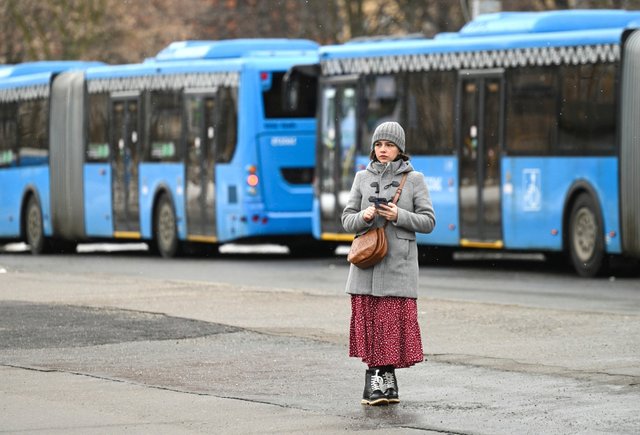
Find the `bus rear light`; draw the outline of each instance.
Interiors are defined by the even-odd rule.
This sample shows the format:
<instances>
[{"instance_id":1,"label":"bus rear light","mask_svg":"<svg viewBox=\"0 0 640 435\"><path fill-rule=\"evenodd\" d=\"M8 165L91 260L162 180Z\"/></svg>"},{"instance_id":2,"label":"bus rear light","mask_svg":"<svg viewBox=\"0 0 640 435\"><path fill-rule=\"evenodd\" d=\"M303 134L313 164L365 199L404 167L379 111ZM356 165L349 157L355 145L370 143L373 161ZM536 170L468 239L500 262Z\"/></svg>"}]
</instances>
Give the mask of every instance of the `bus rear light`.
<instances>
[{"instance_id":1,"label":"bus rear light","mask_svg":"<svg viewBox=\"0 0 640 435\"><path fill-rule=\"evenodd\" d=\"M454 224L449 224L448 226L449 230L454 231L456 229L456 225Z\"/></svg>"},{"instance_id":2,"label":"bus rear light","mask_svg":"<svg viewBox=\"0 0 640 435\"><path fill-rule=\"evenodd\" d=\"M614 231L610 231L609 233L609 237L612 238L616 237L617 233Z\"/></svg>"},{"instance_id":3,"label":"bus rear light","mask_svg":"<svg viewBox=\"0 0 640 435\"><path fill-rule=\"evenodd\" d=\"M258 176L254 174L250 174L247 178L247 184L251 187L256 187L258 184L259 180Z\"/></svg>"},{"instance_id":4,"label":"bus rear light","mask_svg":"<svg viewBox=\"0 0 640 435\"><path fill-rule=\"evenodd\" d=\"M262 71L264 72L260 72L260 77L261 81L268 81L270 76L268 72Z\"/></svg>"},{"instance_id":5,"label":"bus rear light","mask_svg":"<svg viewBox=\"0 0 640 435\"><path fill-rule=\"evenodd\" d=\"M244 223L248 222L247 221L247 217L245 216L241 216L239 220Z\"/></svg>"},{"instance_id":6,"label":"bus rear light","mask_svg":"<svg viewBox=\"0 0 640 435\"><path fill-rule=\"evenodd\" d=\"M256 223L259 222L260 218L260 216L258 215L253 215L252 218L252 222Z\"/></svg>"},{"instance_id":7,"label":"bus rear light","mask_svg":"<svg viewBox=\"0 0 640 435\"><path fill-rule=\"evenodd\" d=\"M267 217L263 217L261 221L262 224L266 224L268 222L268 218Z\"/></svg>"},{"instance_id":8,"label":"bus rear light","mask_svg":"<svg viewBox=\"0 0 640 435\"><path fill-rule=\"evenodd\" d=\"M552 229L551 231L551 235L556 236L558 235L559 231L556 229Z\"/></svg>"}]
</instances>

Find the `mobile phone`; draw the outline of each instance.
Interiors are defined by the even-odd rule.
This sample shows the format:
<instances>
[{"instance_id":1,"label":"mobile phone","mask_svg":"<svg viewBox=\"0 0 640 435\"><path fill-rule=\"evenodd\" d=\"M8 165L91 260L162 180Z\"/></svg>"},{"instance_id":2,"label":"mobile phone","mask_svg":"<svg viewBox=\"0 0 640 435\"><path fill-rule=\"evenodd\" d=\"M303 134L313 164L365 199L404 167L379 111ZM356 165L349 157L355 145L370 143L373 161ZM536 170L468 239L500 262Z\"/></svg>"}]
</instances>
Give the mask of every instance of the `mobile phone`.
<instances>
[{"instance_id":1,"label":"mobile phone","mask_svg":"<svg viewBox=\"0 0 640 435\"><path fill-rule=\"evenodd\" d=\"M370 199L371 202L373 202L375 207L378 208L379 208L380 204L382 204L387 205L389 201L387 198L377 197Z\"/></svg>"}]
</instances>

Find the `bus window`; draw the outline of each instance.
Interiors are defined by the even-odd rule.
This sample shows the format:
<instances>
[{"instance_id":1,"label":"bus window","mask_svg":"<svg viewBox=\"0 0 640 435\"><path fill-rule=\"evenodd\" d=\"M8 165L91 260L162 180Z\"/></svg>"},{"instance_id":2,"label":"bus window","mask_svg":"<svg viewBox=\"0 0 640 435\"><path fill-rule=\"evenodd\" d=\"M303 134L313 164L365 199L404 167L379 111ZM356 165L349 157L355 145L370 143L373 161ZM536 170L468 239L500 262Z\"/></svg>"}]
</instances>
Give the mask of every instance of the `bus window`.
<instances>
[{"instance_id":1,"label":"bus window","mask_svg":"<svg viewBox=\"0 0 640 435\"><path fill-rule=\"evenodd\" d=\"M109 96L105 93L99 94L91 94L88 99L89 109L88 138L86 153L86 160L89 162L106 162L109 157L108 120Z\"/></svg>"},{"instance_id":2,"label":"bus window","mask_svg":"<svg viewBox=\"0 0 640 435\"><path fill-rule=\"evenodd\" d=\"M16 103L2 103L0 106L0 166L8 166L15 165L17 161L17 138L16 115Z\"/></svg>"},{"instance_id":3,"label":"bus window","mask_svg":"<svg viewBox=\"0 0 640 435\"><path fill-rule=\"evenodd\" d=\"M289 95L295 94L295 98L290 98L288 104L285 104L285 95L284 82L285 72L262 72L263 75L270 75L270 81L263 79L263 101L265 118L311 118L315 117L316 105L317 80L313 77L302 75L297 76L295 82L290 85ZM296 102L292 106L291 102Z\"/></svg>"},{"instance_id":4,"label":"bus window","mask_svg":"<svg viewBox=\"0 0 640 435\"><path fill-rule=\"evenodd\" d=\"M558 89L556 67L532 67L524 69L512 69L507 72L506 130L506 143L507 151L518 154L548 155L556 140L557 134L557 95Z\"/></svg>"},{"instance_id":5,"label":"bus window","mask_svg":"<svg viewBox=\"0 0 640 435\"><path fill-rule=\"evenodd\" d=\"M560 68L561 92L559 122L559 128L558 151L563 152L582 154L593 152L612 152L614 148L616 117L615 94L615 64L588 64L586 65L568 65Z\"/></svg>"},{"instance_id":6,"label":"bus window","mask_svg":"<svg viewBox=\"0 0 640 435\"><path fill-rule=\"evenodd\" d=\"M18 104L18 132L19 138L18 142L19 164L23 166L35 165L39 164L46 163L48 158L48 136L47 132L48 124L48 112L47 101L43 99L33 100L23 101Z\"/></svg>"},{"instance_id":7,"label":"bus window","mask_svg":"<svg viewBox=\"0 0 640 435\"><path fill-rule=\"evenodd\" d=\"M355 125L356 121L356 100L355 89L351 88L344 88L341 96L339 118L340 125L341 149L341 173L340 177L341 185L340 207L345 207L349 191L353 182L354 176L355 161L357 148L356 145Z\"/></svg>"},{"instance_id":8,"label":"bus window","mask_svg":"<svg viewBox=\"0 0 640 435\"><path fill-rule=\"evenodd\" d=\"M330 87L323 89L322 98L321 132L322 143L332 149L335 139L335 127L336 112L335 107L336 93L336 89L332 87Z\"/></svg>"},{"instance_id":9,"label":"bus window","mask_svg":"<svg viewBox=\"0 0 640 435\"><path fill-rule=\"evenodd\" d=\"M320 119L321 126L320 135L319 161L317 187L319 194L321 217L326 231L333 232L339 232L341 227L340 216L346 204L355 173L357 152L356 141L356 89L355 82L348 83L326 83L322 93L322 115Z\"/></svg>"},{"instance_id":10,"label":"bus window","mask_svg":"<svg viewBox=\"0 0 640 435\"><path fill-rule=\"evenodd\" d=\"M236 90L228 88L222 88L218 90L219 107L218 115L216 118L216 126L215 130L216 144L216 162L221 163L227 163L231 161L235 152L237 141L237 121L238 117L237 94Z\"/></svg>"},{"instance_id":11,"label":"bus window","mask_svg":"<svg viewBox=\"0 0 640 435\"><path fill-rule=\"evenodd\" d=\"M364 79L364 121L361 126L362 130L361 153L367 155L370 153L370 141L374 130L380 123L388 121L400 121L401 109L400 85L399 80L396 76L390 75L382 76L369 76Z\"/></svg>"},{"instance_id":12,"label":"bus window","mask_svg":"<svg viewBox=\"0 0 640 435\"><path fill-rule=\"evenodd\" d=\"M182 156L181 143L182 121L181 94L176 91L152 91L149 96L150 104L149 103L150 110L149 155L151 161L178 161Z\"/></svg>"},{"instance_id":13,"label":"bus window","mask_svg":"<svg viewBox=\"0 0 640 435\"><path fill-rule=\"evenodd\" d=\"M454 152L454 111L456 74L454 71L446 72L433 71L434 72L415 72L407 74L407 116L406 125L407 143L411 143L411 154L450 154Z\"/></svg>"}]
</instances>

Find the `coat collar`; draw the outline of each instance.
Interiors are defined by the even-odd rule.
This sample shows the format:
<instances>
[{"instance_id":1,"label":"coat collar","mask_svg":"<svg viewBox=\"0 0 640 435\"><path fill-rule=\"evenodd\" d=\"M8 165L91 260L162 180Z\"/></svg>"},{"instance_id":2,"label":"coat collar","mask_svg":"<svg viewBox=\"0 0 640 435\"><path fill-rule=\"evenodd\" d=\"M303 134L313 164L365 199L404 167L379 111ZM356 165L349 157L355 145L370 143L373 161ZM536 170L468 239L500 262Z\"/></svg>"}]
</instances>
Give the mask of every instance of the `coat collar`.
<instances>
[{"instance_id":1,"label":"coat collar","mask_svg":"<svg viewBox=\"0 0 640 435\"><path fill-rule=\"evenodd\" d=\"M401 160L396 160L388 164L384 164L376 161L370 161L367 167L367 171L379 176L386 174L391 174L396 175L412 171L414 170L410 162Z\"/></svg>"}]
</instances>

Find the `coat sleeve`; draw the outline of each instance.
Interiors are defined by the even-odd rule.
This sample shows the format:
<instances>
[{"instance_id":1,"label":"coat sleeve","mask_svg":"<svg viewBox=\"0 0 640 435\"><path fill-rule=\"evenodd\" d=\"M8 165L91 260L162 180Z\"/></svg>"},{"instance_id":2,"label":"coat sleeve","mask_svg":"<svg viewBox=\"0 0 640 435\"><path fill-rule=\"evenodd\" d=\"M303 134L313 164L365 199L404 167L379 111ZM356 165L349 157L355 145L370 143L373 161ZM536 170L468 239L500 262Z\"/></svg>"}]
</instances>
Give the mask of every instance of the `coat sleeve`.
<instances>
[{"instance_id":1,"label":"coat sleeve","mask_svg":"<svg viewBox=\"0 0 640 435\"><path fill-rule=\"evenodd\" d=\"M425 233L430 233L434 229L436 221L435 214L429 192L423 174L414 170L410 176L413 187L413 204L414 208L413 212L404 209L398 208L398 217L394 225L416 232Z\"/></svg>"},{"instance_id":2,"label":"coat sleeve","mask_svg":"<svg viewBox=\"0 0 640 435\"><path fill-rule=\"evenodd\" d=\"M366 222L364 218L364 212L361 208L362 198L362 193L360 187L360 179L363 173L357 172L349 194L349 196L346 207L343 211L341 221L346 232L353 233L359 233L369 228L373 225L374 219L370 222Z\"/></svg>"}]
</instances>

